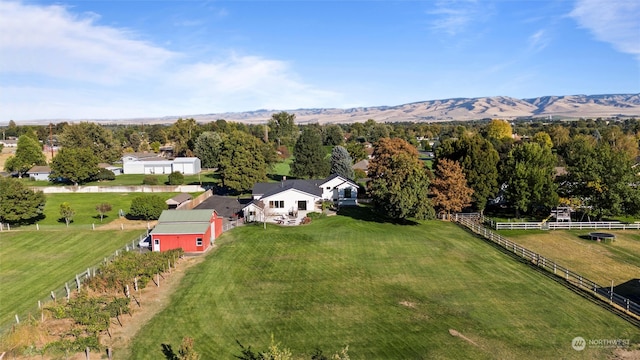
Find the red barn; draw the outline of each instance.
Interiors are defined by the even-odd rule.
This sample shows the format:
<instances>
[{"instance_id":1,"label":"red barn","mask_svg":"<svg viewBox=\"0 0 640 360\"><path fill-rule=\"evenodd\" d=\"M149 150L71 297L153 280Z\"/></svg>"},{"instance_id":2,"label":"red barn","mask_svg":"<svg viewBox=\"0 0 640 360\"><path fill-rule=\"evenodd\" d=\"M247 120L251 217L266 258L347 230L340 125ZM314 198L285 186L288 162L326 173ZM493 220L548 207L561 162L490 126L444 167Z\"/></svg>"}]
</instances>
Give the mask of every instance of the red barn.
<instances>
[{"instance_id":1,"label":"red barn","mask_svg":"<svg viewBox=\"0 0 640 360\"><path fill-rule=\"evenodd\" d=\"M208 209L202 210L167 210L163 211L156 226L151 232L151 242L153 251L165 251L173 249L181 248L186 252L204 252L213 244L215 239L222 233L223 221L214 210Z\"/></svg>"}]
</instances>

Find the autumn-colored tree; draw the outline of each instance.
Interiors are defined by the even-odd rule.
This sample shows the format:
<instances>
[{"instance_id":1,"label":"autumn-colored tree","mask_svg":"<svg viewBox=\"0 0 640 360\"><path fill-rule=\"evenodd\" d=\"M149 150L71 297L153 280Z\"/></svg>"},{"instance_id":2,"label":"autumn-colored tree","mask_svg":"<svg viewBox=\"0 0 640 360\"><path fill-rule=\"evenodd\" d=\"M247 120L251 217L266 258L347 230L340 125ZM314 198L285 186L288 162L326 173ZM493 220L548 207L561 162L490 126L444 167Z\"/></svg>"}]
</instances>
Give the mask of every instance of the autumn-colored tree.
<instances>
[{"instance_id":1,"label":"autumn-colored tree","mask_svg":"<svg viewBox=\"0 0 640 360\"><path fill-rule=\"evenodd\" d=\"M492 139L500 140L512 137L512 128L509 122L502 120L498 119L494 119L486 126L486 134L487 138Z\"/></svg>"},{"instance_id":2,"label":"autumn-colored tree","mask_svg":"<svg viewBox=\"0 0 640 360\"><path fill-rule=\"evenodd\" d=\"M406 219L410 217L421 219L432 218L435 214L428 197L429 177L428 170L420 160L416 148L404 140L397 138L381 138L374 146L373 158L369 165L369 172L370 180L368 184L368 189L373 201L374 208L383 215L393 219Z\"/></svg>"},{"instance_id":3,"label":"autumn-colored tree","mask_svg":"<svg viewBox=\"0 0 640 360\"><path fill-rule=\"evenodd\" d=\"M531 141L537 143L540 145L544 147L553 148L553 143L551 138L549 134L541 131L542 132L538 132L532 137Z\"/></svg>"},{"instance_id":4,"label":"autumn-colored tree","mask_svg":"<svg viewBox=\"0 0 640 360\"><path fill-rule=\"evenodd\" d=\"M448 217L451 212L460 212L463 208L467 207L471 204L473 191L468 185L462 168L458 162L447 159L442 159L437 165L435 173L435 178L432 183L431 188L433 205L441 212L446 213Z\"/></svg>"},{"instance_id":5,"label":"autumn-colored tree","mask_svg":"<svg viewBox=\"0 0 640 360\"><path fill-rule=\"evenodd\" d=\"M101 203L97 205L96 206L95 210L99 213L100 217L100 221L102 222L104 217L106 213L112 210L112 206L108 203Z\"/></svg>"}]
</instances>

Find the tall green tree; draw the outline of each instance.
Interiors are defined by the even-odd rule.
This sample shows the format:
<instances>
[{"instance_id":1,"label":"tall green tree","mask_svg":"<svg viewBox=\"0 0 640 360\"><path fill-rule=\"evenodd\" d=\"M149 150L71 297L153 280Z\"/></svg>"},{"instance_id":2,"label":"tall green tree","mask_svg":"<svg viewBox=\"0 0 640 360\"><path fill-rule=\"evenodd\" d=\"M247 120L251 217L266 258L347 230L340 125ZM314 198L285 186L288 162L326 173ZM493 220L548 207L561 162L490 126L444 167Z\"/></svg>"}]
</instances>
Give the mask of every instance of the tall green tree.
<instances>
[{"instance_id":1,"label":"tall green tree","mask_svg":"<svg viewBox=\"0 0 640 360\"><path fill-rule=\"evenodd\" d=\"M536 143L522 143L515 146L510 152L503 168L505 172L506 184L505 197L516 210L516 217L522 212L526 213L541 208L549 208L557 206L559 198L557 192L557 186L554 181L556 160L549 147L544 147Z\"/></svg>"},{"instance_id":2,"label":"tall green tree","mask_svg":"<svg viewBox=\"0 0 640 360\"><path fill-rule=\"evenodd\" d=\"M346 148L355 163L356 162L363 160L367 158L367 153L366 153L364 144L361 143L356 141L351 141L346 144Z\"/></svg>"},{"instance_id":3,"label":"tall green tree","mask_svg":"<svg viewBox=\"0 0 640 360\"><path fill-rule=\"evenodd\" d=\"M223 186L238 192L242 192L250 190L255 183L265 181L267 168L263 153L265 144L250 134L240 131L234 130L224 139L221 145L220 155L218 167Z\"/></svg>"},{"instance_id":4,"label":"tall green tree","mask_svg":"<svg viewBox=\"0 0 640 360\"><path fill-rule=\"evenodd\" d=\"M330 174L336 174L348 179L354 179L353 161L347 150L341 146L336 146L332 149L331 158L331 165Z\"/></svg>"},{"instance_id":5,"label":"tall green tree","mask_svg":"<svg viewBox=\"0 0 640 360\"><path fill-rule=\"evenodd\" d=\"M374 146L373 158L369 165L369 178L368 189L373 201L376 211L389 218L398 220L413 217L420 219L431 218L435 216L434 210L428 198L429 192L429 177L428 170L420 159L416 148L404 140L397 138L393 139L382 138Z\"/></svg>"},{"instance_id":6,"label":"tall green tree","mask_svg":"<svg viewBox=\"0 0 640 360\"><path fill-rule=\"evenodd\" d=\"M114 139L113 134L110 130L97 124L88 122L81 122L83 123L69 125L65 126L63 131L59 137L59 141L63 148L72 149L90 149L92 153L96 156L99 162L111 163L122 158L122 150L120 144Z\"/></svg>"},{"instance_id":7,"label":"tall green tree","mask_svg":"<svg viewBox=\"0 0 640 360\"><path fill-rule=\"evenodd\" d=\"M42 191L33 191L28 188L20 181L16 179L0 177L0 223L27 223L35 221L43 217L43 211L46 203L46 199Z\"/></svg>"},{"instance_id":8,"label":"tall green tree","mask_svg":"<svg viewBox=\"0 0 640 360\"><path fill-rule=\"evenodd\" d=\"M18 138L16 152L14 156L9 157L6 161L4 166L6 171L17 171L20 177L35 165L46 165L46 158L42 151L42 146L38 141L27 135L23 135Z\"/></svg>"},{"instance_id":9,"label":"tall green tree","mask_svg":"<svg viewBox=\"0 0 640 360\"><path fill-rule=\"evenodd\" d=\"M277 142L278 146L283 145L289 146L295 143L297 136L297 128L295 124L295 114L290 114L286 112L278 112L280 113L273 114L271 118L268 122L269 136L270 141Z\"/></svg>"},{"instance_id":10,"label":"tall green tree","mask_svg":"<svg viewBox=\"0 0 640 360\"><path fill-rule=\"evenodd\" d=\"M98 159L89 148L62 148L52 160L51 165L52 174L49 176L53 180L60 178L75 184L84 183L92 180L100 171L98 164Z\"/></svg>"},{"instance_id":11,"label":"tall green tree","mask_svg":"<svg viewBox=\"0 0 640 360\"><path fill-rule=\"evenodd\" d=\"M221 146L224 138L222 133L214 132L202 132L195 141L194 153L201 161L203 168L216 168L218 165L219 155L221 150Z\"/></svg>"},{"instance_id":12,"label":"tall green tree","mask_svg":"<svg viewBox=\"0 0 640 360\"><path fill-rule=\"evenodd\" d=\"M173 146L173 152L175 156L192 156L193 154L192 148L196 135L196 131L197 125L195 120L191 118L189 119L185 119L179 118L168 130L168 141L172 142Z\"/></svg>"},{"instance_id":13,"label":"tall green tree","mask_svg":"<svg viewBox=\"0 0 640 360\"><path fill-rule=\"evenodd\" d=\"M327 176L329 171L329 164L325 157L325 152L322 143L322 137L319 129L315 126L305 126L295 144L293 153L294 160L291 166L291 174L296 177L303 178L322 178Z\"/></svg>"},{"instance_id":14,"label":"tall green tree","mask_svg":"<svg viewBox=\"0 0 640 360\"><path fill-rule=\"evenodd\" d=\"M437 167L441 159L446 159L457 161L462 168L469 186L473 189L472 201L472 205L477 211L483 212L489 199L496 197L499 189L498 182L499 175L498 170L499 157L498 153L490 142L478 135L472 136L464 136L459 139L450 138L443 141L436 149L436 160L434 165Z\"/></svg>"},{"instance_id":15,"label":"tall green tree","mask_svg":"<svg viewBox=\"0 0 640 360\"><path fill-rule=\"evenodd\" d=\"M640 209L640 189L633 185L640 181L633 167L634 161L634 154L615 147L611 142L602 140L598 141L590 135L577 135L564 147L563 156L567 165L568 173L562 187L563 195L579 199L587 213L598 217L637 214Z\"/></svg>"},{"instance_id":16,"label":"tall green tree","mask_svg":"<svg viewBox=\"0 0 640 360\"><path fill-rule=\"evenodd\" d=\"M329 145L333 146L342 145L344 142L344 132L340 126L333 124L324 126L322 129L323 139L323 145Z\"/></svg>"}]
</instances>

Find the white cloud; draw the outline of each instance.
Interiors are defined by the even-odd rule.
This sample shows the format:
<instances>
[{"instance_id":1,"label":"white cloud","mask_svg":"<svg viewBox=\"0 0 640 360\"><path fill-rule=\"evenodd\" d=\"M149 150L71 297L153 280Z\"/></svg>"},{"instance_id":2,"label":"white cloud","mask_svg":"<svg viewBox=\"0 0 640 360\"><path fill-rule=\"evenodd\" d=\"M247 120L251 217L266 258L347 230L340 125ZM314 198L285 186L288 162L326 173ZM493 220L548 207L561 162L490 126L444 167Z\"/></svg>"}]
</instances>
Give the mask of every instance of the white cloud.
<instances>
[{"instance_id":1,"label":"white cloud","mask_svg":"<svg viewBox=\"0 0 640 360\"><path fill-rule=\"evenodd\" d=\"M640 2L636 0L577 0L575 6L569 16L575 19L580 26L589 30L598 40L609 43L618 51L635 55L638 60L640 60Z\"/></svg>"},{"instance_id":2,"label":"white cloud","mask_svg":"<svg viewBox=\"0 0 640 360\"><path fill-rule=\"evenodd\" d=\"M546 31L541 29L536 32L529 37L529 49L534 52L542 51L548 45L550 40L546 33Z\"/></svg>"},{"instance_id":3,"label":"white cloud","mask_svg":"<svg viewBox=\"0 0 640 360\"><path fill-rule=\"evenodd\" d=\"M489 11L487 4L481 5L475 0L454 0L442 1L435 1L435 9L427 12L438 17L432 23L432 29L438 31L444 32L452 36L465 31L473 22L482 21L487 15Z\"/></svg>"},{"instance_id":4,"label":"white cloud","mask_svg":"<svg viewBox=\"0 0 640 360\"><path fill-rule=\"evenodd\" d=\"M16 2L0 2L0 52L6 55L0 57L0 72L5 73L21 73L34 74L77 81L110 84L118 83L133 77L147 76L158 69L167 61L178 55L172 52L137 39L129 31L96 25L97 16L91 13L80 16L74 15L62 6L41 6L27 5Z\"/></svg>"},{"instance_id":5,"label":"white cloud","mask_svg":"<svg viewBox=\"0 0 640 360\"><path fill-rule=\"evenodd\" d=\"M319 89L300 80L288 62L260 57L230 53L222 58L202 61L191 60L187 54L181 54L143 40L132 31L99 25L99 17L94 14L76 15L63 6L39 6L0 1L0 60L1 92L9 95L0 97L0 119L9 120L68 118L112 118L177 115L250 110L260 108L281 109L295 107L325 106L342 98L339 93Z\"/></svg>"}]
</instances>

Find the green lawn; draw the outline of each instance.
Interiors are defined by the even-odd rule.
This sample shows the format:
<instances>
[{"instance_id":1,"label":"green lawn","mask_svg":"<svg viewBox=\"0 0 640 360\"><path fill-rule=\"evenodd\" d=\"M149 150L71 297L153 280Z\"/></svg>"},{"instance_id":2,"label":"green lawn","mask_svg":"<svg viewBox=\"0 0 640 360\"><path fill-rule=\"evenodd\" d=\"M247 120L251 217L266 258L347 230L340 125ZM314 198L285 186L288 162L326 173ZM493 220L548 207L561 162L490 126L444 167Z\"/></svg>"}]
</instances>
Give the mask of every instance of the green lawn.
<instances>
[{"instance_id":1,"label":"green lawn","mask_svg":"<svg viewBox=\"0 0 640 360\"><path fill-rule=\"evenodd\" d=\"M98 204L105 202L111 204L112 210L105 215L102 224L107 223L118 218L118 212L121 208L126 214L129 211L132 199L139 196L152 195L149 193L100 193L46 194L47 199L44 211L45 218L37 223L45 227L53 225L57 225L64 226L64 220L60 223L60 204L67 201L75 211L74 217L70 227L77 226L84 226L87 230L90 225L95 223L97 226L101 224L99 214L95 209ZM165 199L169 199L178 193L155 193Z\"/></svg>"},{"instance_id":2,"label":"green lawn","mask_svg":"<svg viewBox=\"0 0 640 360\"><path fill-rule=\"evenodd\" d=\"M571 348L571 340L578 335L586 339L617 338L640 342L638 329L525 265L514 260L453 224L433 221L417 225L397 225L333 216L301 227L245 226L224 234L218 241L220 247L208 254L204 262L189 270L167 307L139 332L132 344L121 356L130 359L162 359L162 343L178 347L184 336L195 338L195 349L206 359L230 359L240 352L236 340L257 350L266 350L272 335L297 355L310 355L316 347L329 354L349 344L350 359L422 359L433 358L472 359L604 358L611 350L591 348L578 352ZM450 328L460 333L471 341L450 335Z\"/></svg>"},{"instance_id":3,"label":"green lawn","mask_svg":"<svg viewBox=\"0 0 640 360\"><path fill-rule=\"evenodd\" d=\"M578 230L564 231L558 230L550 231L511 230L499 232L506 237L522 246L553 260L577 273L582 275L602 285L609 285L613 279L614 284L620 284L638 277L640 273L640 232L633 230L624 230L618 231L602 230L616 235L616 241L607 243L590 240L586 235L594 230Z\"/></svg>"},{"instance_id":4,"label":"green lawn","mask_svg":"<svg viewBox=\"0 0 640 360\"><path fill-rule=\"evenodd\" d=\"M86 271L87 267L98 264L104 257L108 257L115 251L139 236L143 231L138 230L124 231L8 231L0 232L0 329L14 321L15 314L19 314L23 319L27 312L37 310L37 300L45 300L50 292L64 286L64 282L72 280L76 274ZM33 316L39 316L37 312Z\"/></svg>"}]
</instances>

